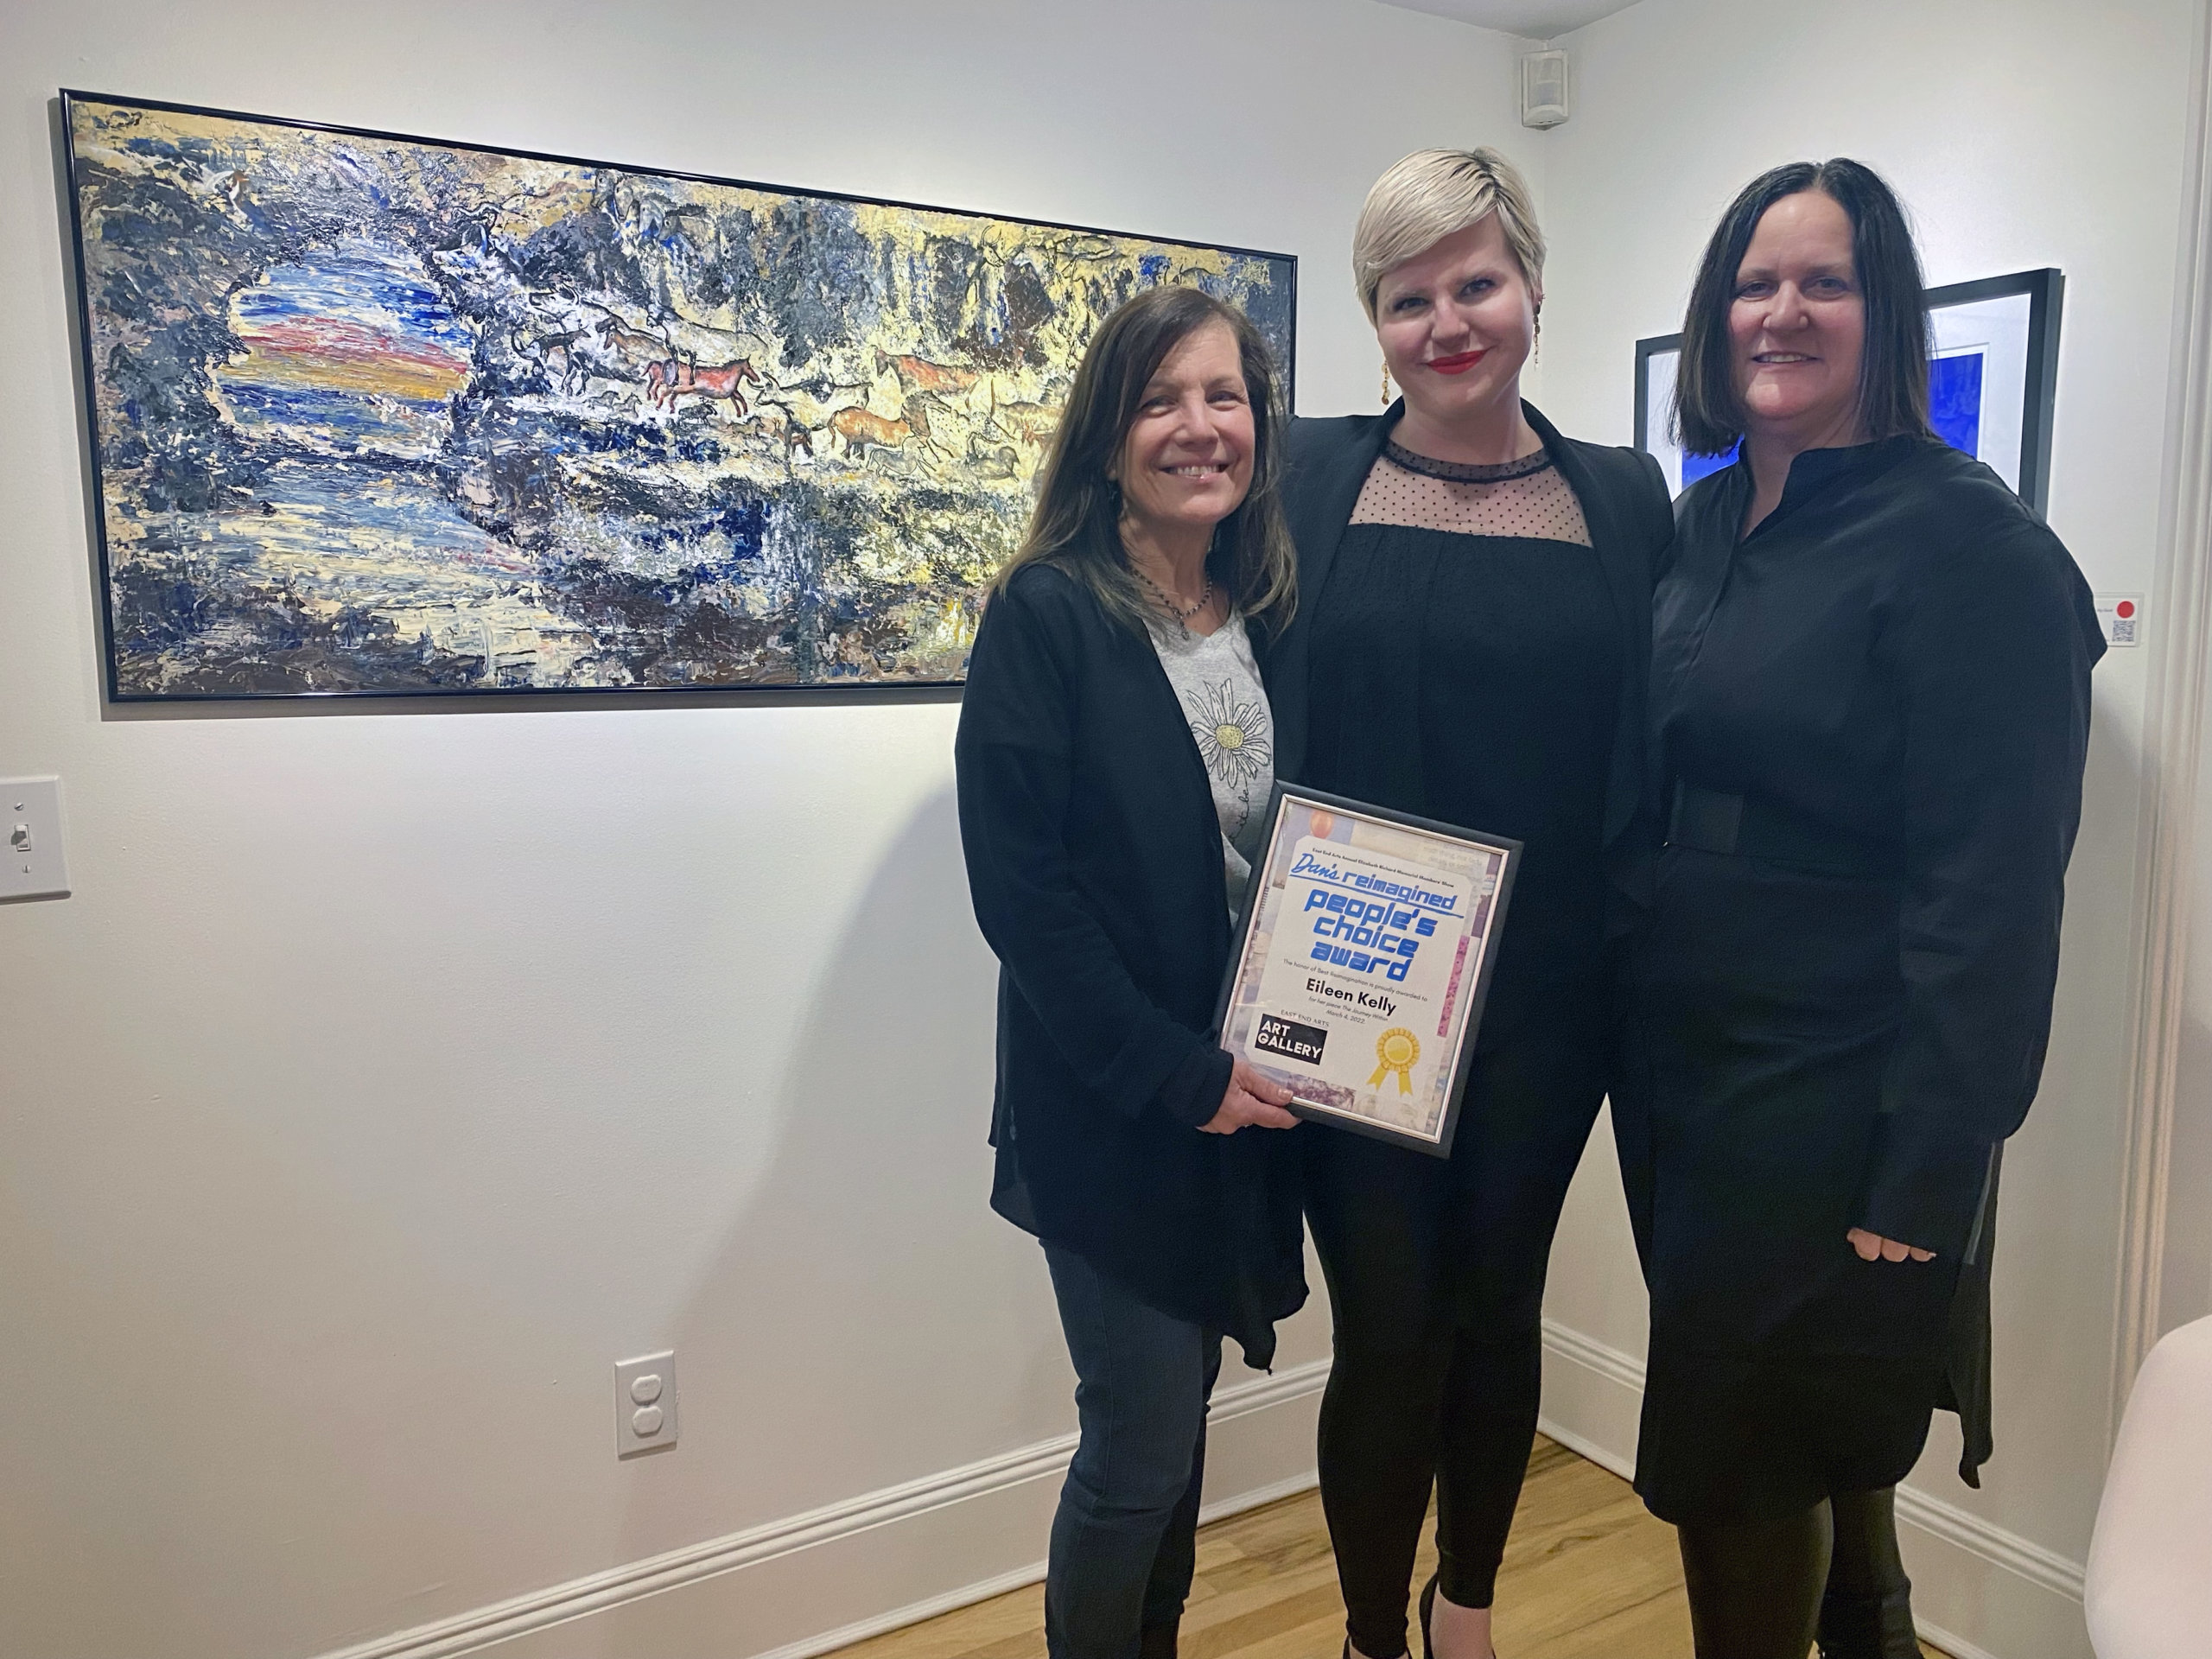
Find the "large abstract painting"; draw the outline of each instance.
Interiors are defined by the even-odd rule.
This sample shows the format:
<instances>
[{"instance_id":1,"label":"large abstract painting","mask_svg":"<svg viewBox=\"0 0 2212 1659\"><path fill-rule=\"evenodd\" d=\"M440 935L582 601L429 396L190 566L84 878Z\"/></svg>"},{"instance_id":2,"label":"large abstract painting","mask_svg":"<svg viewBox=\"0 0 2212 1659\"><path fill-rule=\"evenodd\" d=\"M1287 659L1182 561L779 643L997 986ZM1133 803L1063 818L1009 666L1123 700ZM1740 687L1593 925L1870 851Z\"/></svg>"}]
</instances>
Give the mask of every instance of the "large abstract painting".
<instances>
[{"instance_id":1,"label":"large abstract painting","mask_svg":"<svg viewBox=\"0 0 2212 1659\"><path fill-rule=\"evenodd\" d=\"M2041 512L2046 506L2063 278L2056 269L2043 269L1936 288L1926 292L1930 337L1929 389L1931 424L1939 438L1988 464L2026 502ZM1637 341L1635 444L1656 456L1675 493L1733 461L1733 454L1710 455L1682 451L1669 432L1681 337L1673 334Z\"/></svg>"},{"instance_id":2,"label":"large abstract painting","mask_svg":"<svg viewBox=\"0 0 2212 1659\"><path fill-rule=\"evenodd\" d=\"M983 582L1019 538L1038 468L1082 350L1104 315L1145 285L1190 283L1244 308L1290 365L1296 264L1288 257L73 93L64 95L107 604L110 696L123 699L930 683L960 678Z\"/></svg>"}]
</instances>

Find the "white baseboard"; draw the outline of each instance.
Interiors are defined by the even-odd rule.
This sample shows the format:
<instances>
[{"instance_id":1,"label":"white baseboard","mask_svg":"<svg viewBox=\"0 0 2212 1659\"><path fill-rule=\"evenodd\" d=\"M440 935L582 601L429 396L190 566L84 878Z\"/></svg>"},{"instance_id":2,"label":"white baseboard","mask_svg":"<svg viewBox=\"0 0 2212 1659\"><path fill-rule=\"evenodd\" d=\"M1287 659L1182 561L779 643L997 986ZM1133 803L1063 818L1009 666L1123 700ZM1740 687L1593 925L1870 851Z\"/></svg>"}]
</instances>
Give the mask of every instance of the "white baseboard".
<instances>
[{"instance_id":1,"label":"white baseboard","mask_svg":"<svg viewBox=\"0 0 2212 1659\"><path fill-rule=\"evenodd\" d=\"M2091 1659L2082 1604L2084 1571L2082 1565L1908 1484L1898 1488L1897 1510L1922 1636L1957 1659ZM1543 1433L1580 1454L1625 1478L1632 1474L1644 1368L1640 1359L1558 1323L1546 1320Z\"/></svg>"},{"instance_id":2,"label":"white baseboard","mask_svg":"<svg viewBox=\"0 0 2212 1659\"><path fill-rule=\"evenodd\" d=\"M1923 1641L1949 1656L1951 1659L1996 1659L1987 1650L1932 1624L1925 1618L1916 1617L1916 1623L1918 1632Z\"/></svg>"},{"instance_id":3,"label":"white baseboard","mask_svg":"<svg viewBox=\"0 0 2212 1659\"><path fill-rule=\"evenodd\" d=\"M1900 1521L1984 1558L1993 1564L2062 1598L2081 1604L2085 1595L2085 1567L1912 1486L1899 1487L1897 1509Z\"/></svg>"},{"instance_id":4,"label":"white baseboard","mask_svg":"<svg viewBox=\"0 0 2212 1659\"><path fill-rule=\"evenodd\" d=\"M804 1659L1042 1580L1039 1548L1075 1439L1071 1434L324 1655L321 1659L457 1659L497 1647L502 1659L695 1659L702 1652L761 1659ZM1915 1487L1904 1486L1898 1501L1924 1637L1959 1659L2091 1659L2082 1615L2082 1566ZM1221 1389L1210 1416L1208 1522L1310 1488L1314 1483L1313 1429L1329 1364L1324 1359ZM1551 1320L1545 1324L1545 1434L1618 1474L1632 1472L1643 1373L1639 1359Z\"/></svg>"},{"instance_id":5,"label":"white baseboard","mask_svg":"<svg viewBox=\"0 0 2212 1659\"><path fill-rule=\"evenodd\" d=\"M457 1659L498 1645L503 1659L695 1659L702 1653L773 1659L804 1659L1041 1580L1045 1567L1038 1556L1076 1437L1067 1435L806 1513L638 1561L322 1656L321 1659ZM1329 1364L1325 1359L1220 1389L1210 1415L1206 1520L1217 1519L1313 1486L1314 1421ZM823 1614L847 1615L824 1629Z\"/></svg>"},{"instance_id":6,"label":"white baseboard","mask_svg":"<svg viewBox=\"0 0 2212 1659\"><path fill-rule=\"evenodd\" d=\"M1541 1433L1625 1479L1632 1478L1643 1381L1643 1365L1635 1357L1548 1319L1543 1322L1543 1408L1538 1422Z\"/></svg>"},{"instance_id":7,"label":"white baseboard","mask_svg":"<svg viewBox=\"0 0 2212 1659\"><path fill-rule=\"evenodd\" d=\"M1914 1585L1914 1599L1921 1632L1929 1642L1960 1659L2093 1659L2082 1602L2083 1566L1910 1485L1900 1485L1897 1500L1900 1536Z\"/></svg>"},{"instance_id":8,"label":"white baseboard","mask_svg":"<svg viewBox=\"0 0 2212 1659\"><path fill-rule=\"evenodd\" d=\"M754 1659L812 1659L882 1634L1044 1581L1046 1573L1046 1560L1040 1559L992 1579L985 1580L756 1656ZM1202 1526L1312 1490L1318 1483L1318 1471L1311 1467L1262 1486L1206 1503L1199 1514ZM1310 1459L1312 1435L1306 1435Z\"/></svg>"}]
</instances>

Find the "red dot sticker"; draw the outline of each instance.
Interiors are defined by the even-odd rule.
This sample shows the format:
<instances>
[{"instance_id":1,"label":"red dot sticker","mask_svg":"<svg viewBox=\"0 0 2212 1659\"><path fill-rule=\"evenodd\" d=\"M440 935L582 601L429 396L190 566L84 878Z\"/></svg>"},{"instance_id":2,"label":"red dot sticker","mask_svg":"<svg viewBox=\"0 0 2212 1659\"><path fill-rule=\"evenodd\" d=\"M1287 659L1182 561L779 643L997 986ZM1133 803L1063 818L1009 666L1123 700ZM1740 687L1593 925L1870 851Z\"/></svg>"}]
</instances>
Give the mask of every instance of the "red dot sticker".
<instances>
[{"instance_id":1,"label":"red dot sticker","mask_svg":"<svg viewBox=\"0 0 2212 1659\"><path fill-rule=\"evenodd\" d=\"M2096 609L2107 644L2116 647L2133 647L2141 644L2143 599L2139 595L2102 594L2095 598Z\"/></svg>"}]
</instances>

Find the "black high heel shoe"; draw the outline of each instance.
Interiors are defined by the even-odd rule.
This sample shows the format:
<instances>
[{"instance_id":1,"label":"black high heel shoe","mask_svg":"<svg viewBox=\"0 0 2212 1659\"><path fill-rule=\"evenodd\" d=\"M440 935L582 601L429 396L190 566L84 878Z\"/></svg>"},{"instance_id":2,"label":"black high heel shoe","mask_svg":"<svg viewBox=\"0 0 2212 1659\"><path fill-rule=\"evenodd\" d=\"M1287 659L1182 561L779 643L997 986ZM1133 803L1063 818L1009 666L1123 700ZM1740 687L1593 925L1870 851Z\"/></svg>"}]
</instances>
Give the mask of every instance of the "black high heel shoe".
<instances>
[{"instance_id":1,"label":"black high heel shoe","mask_svg":"<svg viewBox=\"0 0 2212 1659\"><path fill-rule=\"evenodd\" d=\"M1438 1595L1441 1570L1437 1573L1433 1573L1422 1590L1419 1602L1419 1621L1423 1639L1423 1659L1435 1659L1431 1630L1434 1603ZM1491 1659L1499 1659L1493 1640Z\"/></svg>"}]
</instances>

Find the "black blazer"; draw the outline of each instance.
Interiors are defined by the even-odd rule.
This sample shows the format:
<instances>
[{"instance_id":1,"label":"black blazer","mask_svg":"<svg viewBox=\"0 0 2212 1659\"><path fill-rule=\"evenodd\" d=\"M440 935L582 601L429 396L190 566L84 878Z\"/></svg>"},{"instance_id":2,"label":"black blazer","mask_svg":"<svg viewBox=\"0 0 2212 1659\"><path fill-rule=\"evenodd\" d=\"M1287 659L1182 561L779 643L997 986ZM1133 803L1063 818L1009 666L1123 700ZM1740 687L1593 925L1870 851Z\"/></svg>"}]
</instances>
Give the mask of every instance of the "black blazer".
<instances>
[{"instance_id":1,"label":"black blazer","mask_svg":"<svg viewBox=\"0 0 2212 1659\"><path fill-rule=\"evenodd\" d=\"M1522 410L1578 498L1618 613L1625 651L1604 825L1613 887L1608 934L1624 933L1647 904L1655 840L1643 790L1652 593L1672 539L1674 524L1669 493L1656 459L1643 452L1567 440L1533 406L1523 403ZM1277 773L1287 780L1302 780L1308 730L1310 620L1368 474L1404 410L1402 398L1380 415L1294 420L1287 448L1286 512L1299 553L1300 611L1263 659L1275 727Z\"/></svg>"},{"instance_id":2,"label":"black blazer","mask_svg":"<svg viewBox=\"0 0 2212 1659\"><path fill-rule=\"evenodd\" d=\"M1294 1130L1201 1134L1228 1085L1231 1060L1217 1043L1212 1020L1230 948L1221 836L1209 780L1180 704L1148 639L1109 617L1088 592L1060 569L1027 567L988 607L971 653L956 749L959 816L973 903L981 930L1000 959L994 1208L1043 1239L1075 1249L1156 1307L1236 1338L1255 1366L1272 1357L1273 1324L1303 1303L1304 1281Z\"/></svg>"}]
</instances>

